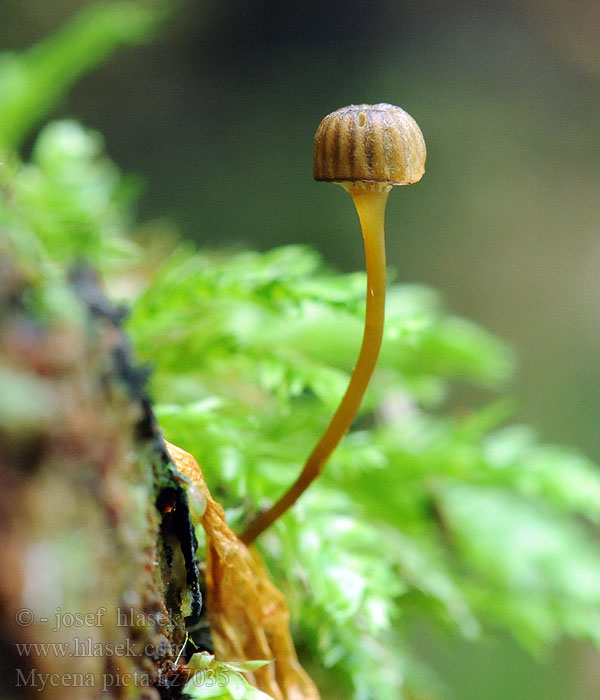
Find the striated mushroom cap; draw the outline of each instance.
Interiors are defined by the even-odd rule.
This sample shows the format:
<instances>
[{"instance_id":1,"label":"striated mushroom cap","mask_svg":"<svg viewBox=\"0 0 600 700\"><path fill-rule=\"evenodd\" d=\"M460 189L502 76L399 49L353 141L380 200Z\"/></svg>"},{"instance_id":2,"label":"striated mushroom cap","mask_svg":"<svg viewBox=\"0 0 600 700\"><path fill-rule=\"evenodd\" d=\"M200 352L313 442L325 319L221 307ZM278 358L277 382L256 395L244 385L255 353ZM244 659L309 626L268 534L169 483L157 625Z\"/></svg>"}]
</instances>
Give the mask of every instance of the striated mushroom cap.
<instances>
[{"instance_id":1,"label":"striated mushroom cap","mask_svg":"<svg viewBox=\"0 0 600 700\"><path fill-rule=\"evenodd\" d=\"M385 103L371 105L351 105L334 111L322 120L315 134L313 156L313 175L317 181L344 182L379 182L391 185L408 185L420 180L425 170L426 149L423 136L417 122L401 108Z\"/></svg>"}]
</instances>

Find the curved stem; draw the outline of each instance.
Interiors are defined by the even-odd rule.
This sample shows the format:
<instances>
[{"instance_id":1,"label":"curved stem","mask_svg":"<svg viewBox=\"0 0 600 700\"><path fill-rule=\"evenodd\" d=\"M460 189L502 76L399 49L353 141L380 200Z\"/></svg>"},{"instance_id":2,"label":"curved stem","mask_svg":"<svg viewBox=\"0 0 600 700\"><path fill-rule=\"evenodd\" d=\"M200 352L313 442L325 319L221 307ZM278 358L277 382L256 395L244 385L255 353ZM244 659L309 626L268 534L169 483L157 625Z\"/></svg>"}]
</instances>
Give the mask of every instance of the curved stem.
<instances>
[{"instance_id":1,"label":"curved stem","mask_svg":"<svg viewBox=\"0 0 600 700\"><path fill-rule=\"evenodd\" d=\"M381 345L384 321L386 270L384 228L385 209L390 187L376 183L343 183L352 196L360 219L364 242L367 274L366 312L364 332L359 357L352 373L348 387L338 407L327 428L311 452L298 478L285 494L270 508L258 514L239 538L249 545L290 507L322 471L328 459L348 430L357 413L376 364Z\"/></svg>"}]
</instances>

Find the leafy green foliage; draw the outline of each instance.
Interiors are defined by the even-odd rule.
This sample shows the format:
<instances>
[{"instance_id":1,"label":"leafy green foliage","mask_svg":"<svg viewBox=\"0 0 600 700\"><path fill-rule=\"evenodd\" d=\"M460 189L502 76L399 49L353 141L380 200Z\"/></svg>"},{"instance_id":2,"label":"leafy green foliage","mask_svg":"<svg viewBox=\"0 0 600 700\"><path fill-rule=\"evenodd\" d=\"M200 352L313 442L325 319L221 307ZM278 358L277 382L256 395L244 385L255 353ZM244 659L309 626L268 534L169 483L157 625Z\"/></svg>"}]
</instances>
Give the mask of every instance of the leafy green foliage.
<instances>
[{"instance_id":1,"label":"leafy green foliage","mask_svg":"<svg viewBox=\"0 0 600 700\"><path fill-rule=\"evenodd\" d=\"M341 696L398 700L403 690L421 684L423 668L410 652L409 618L427 619L456 634L475 640L487 629L506 628L532 650L539 650L566 634L600 643L600 550L595 538L600 520L600 474L597 467L568 449L538 444L534 432L522 426L500 427L510 414L511 401L495 397L511 376L515 359L504 344L474 324L448 314L435 291L419 286L391 285L388 301L386 330L380 363L356 424L332 458L321 479L259 543L276 580L290 601L297 639L313 665L321 664ZM42 130L27 165L11 153L0 173L0 243L40 280L40 304L44 317L77 313L61 295L66 268L79 258L91 259L134 304L128 327L140 357L154 366L152 385L157 415L168 439L193 453L204 469L211 490L225 504L232 525L239 528L253 511L276 498L294 479L344 391L360 342L364 305L364 274L340 275L325 267L316 252L296 246L264 252L204 252L184 243L141 275L146 253L127 236L133 222L129 206L135 188L103 155L101 138L69 121ZM461 395L467 383L489 398L487 405L473 407ZM43 109L23 98L29 129ZM16 144L25 131L7 124L4 143ZM248 689L236 680L229 686L229 697L248 697ZM74 76L59 69L61 90ZM204 690L188 690L193 697L217 697ZM4 124L14 121L18 112L5 112Z\"/></svg>"},{"instance_id":2,"label":"leafy green foliage","mask_svg":"<svg viewBox=\"0 0 600 700\"><path fill-rule=\"evenodd\" d=\"M0 152L19 146L22 140L36 123L57 103L59 99L76 80L112 53L119 45L139 42L147 39L164 13L157 7L146 6L133 2L103 2L91 6L81 12L57 33L22 54L3 53L0 57Z\"/></svg>"},{"instance_id":3,"label":"leafy green foliage","mask_svg":"<svg viewBox=\"0 0 600 700\"><path fill-rule=\"evenodd\" d=\"M202 700L206 698L220 698L224 700L273 700L270 696L254 687L244 678L243 673L250 672L266 665L271 661L222 662L216 661L214 656L206 652L202 652L193 655L188 663L189 668L195 673L184 688L184 694L195 700Z\"/></svg>"},{"instance_id":4,"label":"leafy green foliage","mask_svg":"<svg viewBox=\"0 0 600 700\"><path fill-rule=\"evenodd\" d=\"M114 165L103 155L103 140L96 132L86 132L79 124L69 121L53 122L43 130L36 142L30 163L15 168L13 172L6 176L4 196L11 201L11 207L4 206L0 212L0 222L14 246L19 248L24 258L27 252L36 264L63 258L76 260L84 254L88 260L107 269L113 264L130 263L137 247L121 235L131 221L127 203L134 191L129 181L121 179Z\"/></svg>"},{"instance_id":5,"label":"leafy green foliage","mask_svg":"<svg viewBox=\"0 0 600 700\"><path fill-rule=\"evenodd\" d=\"M596 639L600 593L600 549L571 516L578 515L597 522L599 475L595 466L564 449L538 445L530 430L518 427L493 430L506 417L511 405L501 400L475 411L463 407L447 417L440 412L455 380L497 387L510 373L512 355L500 342L466 321L446 316L433 291L400 285L391 289L386 335L380 365L356 427L333 456L322 478L260 544L290 601L304 641L326 665L352 678L357 697L396 698L402 674L411 675L411 662L398 664L408 643L402 621L408 611L418 610L473 640L485 626L505 626L534 650L565 633ZM197 455L212 488L223 494L232 523L240 525L248 511L275 498L293 480L343 392L360 341L364 279L361 274L349 276L343 302L344 278L324 269L312 251L290 247L265 253L204 253L185 248L174 254L136 303L130 327L141 355L155 360L154 391L161 401L156 410L167 437ZM390 648L394 655L389 669L381 666Z\"/></svg>"}]
</instances>

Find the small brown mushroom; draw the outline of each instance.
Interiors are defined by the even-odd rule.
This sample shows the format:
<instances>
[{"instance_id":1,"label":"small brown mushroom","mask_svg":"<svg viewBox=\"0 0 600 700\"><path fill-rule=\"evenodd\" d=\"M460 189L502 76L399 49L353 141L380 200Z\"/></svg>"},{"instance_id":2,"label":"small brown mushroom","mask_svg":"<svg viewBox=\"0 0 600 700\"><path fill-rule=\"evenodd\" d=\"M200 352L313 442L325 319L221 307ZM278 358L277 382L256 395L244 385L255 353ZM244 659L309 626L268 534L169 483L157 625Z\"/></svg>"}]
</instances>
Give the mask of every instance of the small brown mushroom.
<instances>
[{"instance_id":1,"label":"small brown mushroom","mask_svg":"<svg viewBox=\"0 0 600 700\"><path fill-rule=\"evenodd\" d=\"M399 107L383 103L374 105L353 105L337 110L324 118L317 129L314 142L314 179L342 185L352 196L360 220L364 242L367 274L367 288L365 325L361 349L347 389L331 421L309 456L298 478L285 494L270 508L258 514L241 536L242 541L249 545L291 506L321 472L330 456L348 430L356 415L376 364L381 345L384 322L386 275L384 221L388 194L393 186L411 184L420 180L425 171L426 147L420 128L412 117Z\"/></svg>"}]
</instances>

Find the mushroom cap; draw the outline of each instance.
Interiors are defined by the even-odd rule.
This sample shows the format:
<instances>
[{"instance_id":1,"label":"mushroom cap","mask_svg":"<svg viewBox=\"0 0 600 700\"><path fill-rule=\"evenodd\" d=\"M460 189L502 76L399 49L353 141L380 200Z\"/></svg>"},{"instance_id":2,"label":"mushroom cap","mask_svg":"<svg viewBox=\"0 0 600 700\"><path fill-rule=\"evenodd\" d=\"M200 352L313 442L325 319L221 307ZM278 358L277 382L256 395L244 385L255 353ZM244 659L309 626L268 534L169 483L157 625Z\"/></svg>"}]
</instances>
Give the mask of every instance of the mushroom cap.
<instances>
[{"instance_id":1,"label":"mushroom cap","mask_svg":"<svg viewBox=\"0 0 600 700\"><path fill-rule=\"evenodd\" d=\"M391 185L406 185L419 181L425 172L426 149L423 136L417 122L403 109L386 103L371 105L351 105L334 111L322 120L315 134L313 156L313 175L316 180L335 182L379 182Z\"/></svg>"}]
</instances>

